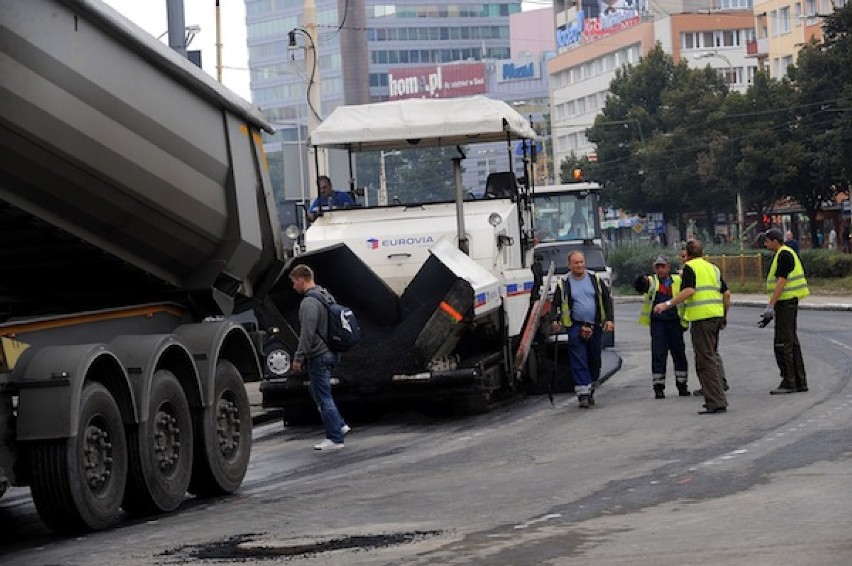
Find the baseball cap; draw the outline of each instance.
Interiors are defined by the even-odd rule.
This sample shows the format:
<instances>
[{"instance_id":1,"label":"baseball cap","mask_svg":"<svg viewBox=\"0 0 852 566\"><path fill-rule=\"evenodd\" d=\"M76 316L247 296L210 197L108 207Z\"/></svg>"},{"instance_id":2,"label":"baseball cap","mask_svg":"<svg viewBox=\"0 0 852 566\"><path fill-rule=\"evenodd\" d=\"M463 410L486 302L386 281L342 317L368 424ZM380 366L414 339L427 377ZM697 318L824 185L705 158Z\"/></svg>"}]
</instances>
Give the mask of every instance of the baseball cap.
<instances>
[{"instance_id":1,"label":"baseball cap","mask_svg":"<svg viewBox=\"0 0 852 566\"><path fill-rule=\"evenodd\" d=\"M768 238L778 242L783 242L784 238L783 234L781 230L777 228L771 228L765 232L765 236Z\"/></svg>"},{"instance_id":2,"label":"baseball cap","mask_svg":"<svg viewBox=\"0 0 852 566\"><path fill-rule=\"evenodd\" d=\"M669 261L666 257L666 256L661 255L656 257L653 264L654 266L659 265L668 265Z\"/></svg>"}]
</instances>

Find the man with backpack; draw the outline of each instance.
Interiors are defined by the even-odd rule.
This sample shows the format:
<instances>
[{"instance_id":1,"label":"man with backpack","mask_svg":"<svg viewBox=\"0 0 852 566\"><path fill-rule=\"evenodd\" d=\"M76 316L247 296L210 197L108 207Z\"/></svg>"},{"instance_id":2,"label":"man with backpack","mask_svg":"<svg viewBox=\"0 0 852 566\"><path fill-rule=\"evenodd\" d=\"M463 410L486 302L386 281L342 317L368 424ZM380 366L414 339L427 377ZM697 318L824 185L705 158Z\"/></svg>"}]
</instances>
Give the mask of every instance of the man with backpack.
<instances>
[{"instance_id":1,"label":"man with backpack","mask_svg":"<svg viewBox=\"0 0 852 566\"><path fill-rule=\"evenodd\" d=\"M293 372L300 372L306 363L309 379L309 393L317 405L326 433L326 439L314 446L314 450L332 450L344 448L344 435L351 430L341 416L332 395L330 379L332 371L338 361L338 353L331 350L328 345L328 334L329 304L336 304L332 295L326 290L315 283L313 270L306 265L301 264L294 266L289 275L294 290L304 297L299 308L300 335L292 366Z\"/></svg>"}]
</instances>

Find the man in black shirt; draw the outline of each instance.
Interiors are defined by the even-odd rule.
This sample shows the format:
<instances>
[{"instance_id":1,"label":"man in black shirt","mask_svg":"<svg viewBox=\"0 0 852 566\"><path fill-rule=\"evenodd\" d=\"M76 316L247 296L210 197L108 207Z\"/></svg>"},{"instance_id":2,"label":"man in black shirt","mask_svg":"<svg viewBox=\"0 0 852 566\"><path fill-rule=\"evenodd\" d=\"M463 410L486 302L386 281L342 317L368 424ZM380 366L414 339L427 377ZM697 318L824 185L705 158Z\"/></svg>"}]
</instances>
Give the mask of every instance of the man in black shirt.
<instances>
[{"instance_id":1,"label":"man in black shirt","mask_svg":"<svg viewBox=\"0 0 852 566\"><path fill-rule=\"evenodd\" d=\"M684 318L690 322L696 371L705 399L705 409L698 414L718 414L726 412L728 404L724 390L718 355L718 340L720 330L725 328L727 321L727 313L730 303L730 292L720 273L719 268L703 259L703 244L697 240L689 240L686 247L687 262L683 269L681 291L671 299L654 306L653 312L659 314L680 304L685 304Z\"/></svg>"},{"instance_id":2,"label":"man in black shirt","mask_svg":"<svg viewBox=\"0 0 852 566\"><path fill-rule=\"evenodd\" d=\"M766 231L765 247L775 252L767 279L767 292L771 295L759 326L764 327L775 317L774 352L782 380L780 386L769 392L774 395L808 391L805 369L800 346L796 333L798 301L809 294L804 272L797 254L784 243L780 229L774 228Z\"/></svg>"}]
</instances>

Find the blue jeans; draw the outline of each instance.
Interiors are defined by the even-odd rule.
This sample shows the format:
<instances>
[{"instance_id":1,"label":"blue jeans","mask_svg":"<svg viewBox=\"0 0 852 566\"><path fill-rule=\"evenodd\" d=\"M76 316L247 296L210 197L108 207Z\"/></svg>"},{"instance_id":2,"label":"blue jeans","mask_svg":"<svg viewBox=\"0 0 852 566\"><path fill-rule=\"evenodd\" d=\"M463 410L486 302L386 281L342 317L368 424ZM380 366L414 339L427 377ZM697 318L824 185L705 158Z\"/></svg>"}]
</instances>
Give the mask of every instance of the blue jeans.
<instances>
[{"instance_id":1,"label":"blue jeans","mask_svg":"<svg viewBox=\"0 0 852 566\"><path fill-rule=\"evenodd\" d=\"M321 417L327 438L333 442L338 443L343 443L343 435L341 431L344 422L333 399L330 381L331 373L337 362L339 356L331 351L309 359L308 367L309 383L309 393L316 404Z\"/></svg>"},{"instance_id":2,"label":"blue jeans","mask_svg":"<svg viewBox=\"0 0 852 566\"><path fill-rule=\"evenodd\" d=\"M601 365L601 352L602 348L601 341L602 331L599 326L595 326L593 334L589 340L583 340L580 336L581 324L574 323L568 330L568 346L570 361L570 366L574 384L575 392L578 397L592 395L595 381L600 377Z\"/></svg>"}]
</instances>

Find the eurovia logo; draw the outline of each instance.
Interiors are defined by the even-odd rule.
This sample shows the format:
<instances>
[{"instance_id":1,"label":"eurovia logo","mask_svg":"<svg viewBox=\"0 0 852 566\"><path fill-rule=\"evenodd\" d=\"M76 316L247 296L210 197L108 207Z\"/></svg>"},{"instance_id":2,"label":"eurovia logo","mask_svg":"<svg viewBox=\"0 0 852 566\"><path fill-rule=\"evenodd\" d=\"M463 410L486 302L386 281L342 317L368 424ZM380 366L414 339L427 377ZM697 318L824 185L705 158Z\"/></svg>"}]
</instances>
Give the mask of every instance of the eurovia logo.
<instances>
[{"instance_id":1,"label":"eurovia logo","mask_svg":"<svg viewBox=\"0 0 852 566\"><path fill-rule=\"evenodd\" d=\"M410 246L420 247L431 246L435 241L433 235L421 235L417 236L407 236L382 239L370 238L366 240L368 249L373 250L381 248L388 248Z\"/></svg>"}]
</instances>

